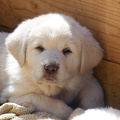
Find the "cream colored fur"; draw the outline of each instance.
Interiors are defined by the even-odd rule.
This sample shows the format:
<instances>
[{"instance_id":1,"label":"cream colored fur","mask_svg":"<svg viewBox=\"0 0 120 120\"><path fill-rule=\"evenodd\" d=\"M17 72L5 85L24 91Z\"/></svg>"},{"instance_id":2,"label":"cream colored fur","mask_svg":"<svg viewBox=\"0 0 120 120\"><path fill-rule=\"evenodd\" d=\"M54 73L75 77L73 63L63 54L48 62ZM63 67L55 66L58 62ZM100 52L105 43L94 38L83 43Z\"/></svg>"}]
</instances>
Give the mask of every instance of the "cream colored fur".
<instances>
[{"instance_id":1,"label":"cream colored fur","mask_svg":"<svg viewBox=\"0 0 120 120\"><path fill-rule=\"evenodd\" d=\"M36 111L44 111L55 115L60 118L65 119L69 117L73 110L69 105L73 100L77 99L78 103L78 107L81 107L85 109L104 106L103 96L103 92L101 87L96 79L92 76L92 70L101 60L103 56L103 51L96 40L93 37L91 33L87 28L83 27L71 17L59 14L52 14L42 15L33 19L30 19L23 22L16 28L14 32L9 35L6 40L6 47L8 51L8 55L7 58L1 59L0 64L6 64L6 72L9 78L7 79L6 74L1 81L8 80L6 89L3 91L2 96L8 98L10 102L14 102L20 104L25 103L32 103L35 107ZM58 71L54 74L47 74L44 69L44 65L54 63L59 66ZM63 51L66 47L68 49L72 52L69 52L63 55ZM44 49L43 50L36 48L41 45ZM5 49L4 45L1 45L2 49L6 50ZM1 43L4 44L4 40L1 40ZM3 56L7 56L4 53ZM4 68L3 66L0 70Z\"/></svg>"}]
</instances>

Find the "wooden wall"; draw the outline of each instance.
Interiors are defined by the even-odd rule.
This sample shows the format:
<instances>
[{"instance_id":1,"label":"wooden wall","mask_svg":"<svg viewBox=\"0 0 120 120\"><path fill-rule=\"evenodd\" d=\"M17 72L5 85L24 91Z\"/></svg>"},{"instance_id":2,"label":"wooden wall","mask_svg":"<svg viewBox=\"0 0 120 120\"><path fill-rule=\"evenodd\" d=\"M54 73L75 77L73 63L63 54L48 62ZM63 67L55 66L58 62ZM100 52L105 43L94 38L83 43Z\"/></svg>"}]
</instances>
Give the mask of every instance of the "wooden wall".
<instances>
[{"instance_id":1,"label":"wooden wall","mask_svg":"<svg viewBox=\"0 0 120 120\"><path fill-rule=\"evenodd\" d=\"M120 0L22 0L0 0L0 29L6 31L11 31L22 21L27 19L28 18L32 18L39 15L51 12L55 12L64 13L68 15L72 16L76 19L83 25L87 27L92 31L95 38L99 41L105 52L104 53L104 59L99 65L96 69L96 76L99 80L103 88L105 93L106 104L120 109Z\"/></svg>"}]
</instances>

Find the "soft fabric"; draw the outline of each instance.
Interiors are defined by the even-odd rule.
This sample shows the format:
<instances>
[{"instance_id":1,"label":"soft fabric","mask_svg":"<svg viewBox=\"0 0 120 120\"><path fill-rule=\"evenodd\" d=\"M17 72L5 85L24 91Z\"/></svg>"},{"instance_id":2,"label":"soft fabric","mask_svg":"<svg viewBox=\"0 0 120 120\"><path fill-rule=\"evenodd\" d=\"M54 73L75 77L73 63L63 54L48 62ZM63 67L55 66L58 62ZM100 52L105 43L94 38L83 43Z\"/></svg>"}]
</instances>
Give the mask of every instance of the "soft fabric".
<instances>
[{"instance_id":1,"label":"soft fabric","mask_svg":"<svg viewBox=\"0 0 120 120\"><path fill-rule=\"evenodd\" d=\"M84 110L80 108L78 108L75 110L74 111L71 115L69 119L70 120L120 120L120 110L112 108L113 107L106 107L104 108L98 108L92 109Z\"/></svg>"},{"instance_id":2,"label":"soft fabric","mask_svg":"<svg viewBox=\"0 0 120 120\"><path fill-rule=\"evenodd\" d=\"M35 110L33 105L28 104L20 105L13 103L5 103L1 106L0 107L0 120L61 120L55 116L45 112L34 112L34 110Z\"/></svg>"},{"instance_id":3,"label":"soft fabric","mask_svg":"<svg viewBox=\"0 0 120 120\"><path fill-rule=\"evenodd\" d=\"M1 106L0 107L0 120L63 120L54 115L44 112L34 112L35 109L33 105L28 104L20 105L13 103L5 103ZM120 111L116 109L114 109L110 107L109 108L105 108L93 109L84 110L80 108L78 108L72 113L68 119L69 120L120 120Z\"/></svg>"}]
</instances>

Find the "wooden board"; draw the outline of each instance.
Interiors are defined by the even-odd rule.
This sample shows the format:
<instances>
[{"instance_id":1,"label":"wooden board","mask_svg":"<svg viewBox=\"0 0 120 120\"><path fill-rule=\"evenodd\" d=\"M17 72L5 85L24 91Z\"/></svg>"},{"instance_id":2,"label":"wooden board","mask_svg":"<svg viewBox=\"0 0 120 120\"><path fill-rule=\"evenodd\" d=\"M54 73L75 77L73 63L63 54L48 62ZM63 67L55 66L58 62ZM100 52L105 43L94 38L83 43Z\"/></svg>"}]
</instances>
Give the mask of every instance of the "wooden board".
<instances>
[{"instance_id":1,"label":"wooden board","mask_svg":"<svg viewBox=\"0 0 120 120\"><path fill-rule=\"evenodd\" d=\"M104 58L110 61L120 64L120 1L118 0L67 0L22 0L24 1L18 0L0 0L0 25L6 26L9 28L13 29L22 21L28 18L30 18L43 14L51 12L55 12L64 13L72 16L78 20L81 24L91 29L94 34L95 38L100 42L102 46L105 50L105 56Z\"/></svg>"},{"instance_id":2,"label":"wooden board","mask_svg":"<svg viewBox=\"0 0 120 120\"><path fill-rule=\"evenodd\" d=\"M96 74L95 74L96 76L99 80L103 88L105 95L106 104L109 106L110 106L120 109L120 65L110 62L109 62L105 60L103 60L96 69L95 72L96 70Z\"/></svg>"}]
</instances>

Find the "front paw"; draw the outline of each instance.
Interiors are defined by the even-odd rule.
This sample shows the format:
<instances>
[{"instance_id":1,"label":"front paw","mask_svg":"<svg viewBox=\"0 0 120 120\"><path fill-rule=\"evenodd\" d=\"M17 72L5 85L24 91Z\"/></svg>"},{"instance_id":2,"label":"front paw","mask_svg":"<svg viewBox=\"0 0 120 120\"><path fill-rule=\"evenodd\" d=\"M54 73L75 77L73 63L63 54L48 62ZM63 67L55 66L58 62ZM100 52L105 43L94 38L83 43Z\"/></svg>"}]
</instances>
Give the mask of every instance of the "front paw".
<instances>
[{"instance_id":1,"label":"front paw","mask_svg":"<svg viewBox=\"0 0 120 120\"><path fill-rule=\"evenodd\" d=\"M74 110L63 102L61 101L57 104L56 109L55 113L56 112L55 114L60 118L63 120L64 120L68 119L71 114L73 111Z\"/></svg>"},{"instance_id":2,"label":"front paw","mask_svg":"<svg viewBox=\"0 0 120 120\"><path fill-rule=\"evenodd\" d=\"M74 120L76 116L78 116L84 113L85 111L85 110L81 108L76 108L78 109L75 109L72 113L69 118L69 120Z\"/></svg>"}]
</instances>

